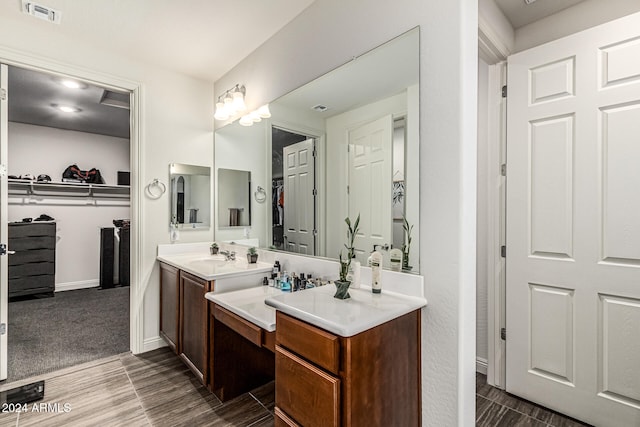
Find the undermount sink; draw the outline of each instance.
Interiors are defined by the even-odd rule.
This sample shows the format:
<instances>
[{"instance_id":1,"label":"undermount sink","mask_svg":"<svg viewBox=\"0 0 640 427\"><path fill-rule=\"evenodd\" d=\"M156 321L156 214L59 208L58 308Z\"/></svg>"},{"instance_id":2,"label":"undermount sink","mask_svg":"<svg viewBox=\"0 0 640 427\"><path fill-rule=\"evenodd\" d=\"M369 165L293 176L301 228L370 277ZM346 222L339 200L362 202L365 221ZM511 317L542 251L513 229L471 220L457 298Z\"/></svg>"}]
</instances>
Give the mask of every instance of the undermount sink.
<instances>
[{"instance_id":1,"label":"undermount sink","mask_svg":"<svg viewBox=\"0 0 640 427\"><path fill-rule=\"evenodd\" d=\"M234 261L226 261L225 257L221 255L213 255L213 256L198 258L190 260L185 263L195 266L222 266L228 263Z\"/></svg>"}]
</instances>

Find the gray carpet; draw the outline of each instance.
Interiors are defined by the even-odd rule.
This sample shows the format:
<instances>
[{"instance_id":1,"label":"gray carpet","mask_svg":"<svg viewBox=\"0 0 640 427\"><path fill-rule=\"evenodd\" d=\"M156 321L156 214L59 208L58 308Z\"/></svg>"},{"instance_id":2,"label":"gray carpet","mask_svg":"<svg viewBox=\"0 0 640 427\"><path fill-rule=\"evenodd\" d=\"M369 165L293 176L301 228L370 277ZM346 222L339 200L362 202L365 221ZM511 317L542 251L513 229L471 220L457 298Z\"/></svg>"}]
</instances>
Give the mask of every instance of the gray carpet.
<instances>
[{"instance_id":1,"label":"gray carpet","mask_svg":"<svg viewBox=\"0 0 640 427\"><path fill-rule=\"evenodd\" d=\"M7 383L18 380L124 352L129 351L129 287L100 290L94 288L55 293L55 297L9 302L8 371Z\"/></svg>"}]
</instances>

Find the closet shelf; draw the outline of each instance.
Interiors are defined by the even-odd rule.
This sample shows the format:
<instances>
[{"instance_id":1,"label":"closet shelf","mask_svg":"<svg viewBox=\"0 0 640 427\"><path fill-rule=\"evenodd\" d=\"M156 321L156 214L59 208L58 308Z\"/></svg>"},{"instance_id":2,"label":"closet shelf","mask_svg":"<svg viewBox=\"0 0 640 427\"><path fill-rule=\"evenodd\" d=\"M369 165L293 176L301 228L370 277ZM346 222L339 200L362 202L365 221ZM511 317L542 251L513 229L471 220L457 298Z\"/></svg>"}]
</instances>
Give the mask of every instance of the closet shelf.
<instances>
[{"instance_id":1,"label":"closet shelf","mask_svg":"<svg viewBox=\"0 0 640 427\"><path fill-rule=\"evenodd\" d=\"M74 197L97 198L124 199L129 199L130 195L130 186L98 184L81 183L59 182L43 182L9 179L8 182L8 191L9 195L24 196L49 197Z\"/></svg>"}]
</instances>

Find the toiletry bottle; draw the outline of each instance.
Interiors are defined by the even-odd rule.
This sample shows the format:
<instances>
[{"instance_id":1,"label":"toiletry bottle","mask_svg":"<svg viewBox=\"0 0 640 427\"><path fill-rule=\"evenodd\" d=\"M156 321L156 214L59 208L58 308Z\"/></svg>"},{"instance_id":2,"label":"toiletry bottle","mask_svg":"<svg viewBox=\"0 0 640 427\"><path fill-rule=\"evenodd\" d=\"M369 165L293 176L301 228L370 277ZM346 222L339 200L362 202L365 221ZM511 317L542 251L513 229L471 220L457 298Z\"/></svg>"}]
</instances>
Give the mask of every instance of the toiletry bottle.
<instances>
[{"instance_id":1,"label":"toiletry bottle","mask_svg":"<svg viewBox=\"0 0 640 427\"><path fill-rule=\"evenodd\" d=\"M291 292L291 282L290 284L288 273L285 271L284 271L282 276L281 283L281 289L286 292Z\"/></svg>"},{"instance_id":2,"label":"toiletry bottle","mask_svg":"<svg viewBox=\"0 0 640 427\"><path fill-rule=\"evenodd\" d=\"M356 289L361 287L360 286L361 266L360 261L353 259L351 262L350 269L351 283L350 288Z\"/></svg>"},{"instance_id":3,"label":"toiletry bottle","mask_svg":"<svg viewBox=\"0 0 640 427\"><path fill-rule=\"evenodd\" d=\"M390 266L391 270L396 271L400 271L402 266L403 256L403 254L401 250L397 248L393 248L390 252Z\"/></svg>"},{"instance_id":4,"label":"toiletry bottle","mask_svg":"<svg viewBox=\"0 0 640 427\"><path fill-rule=\"evenodd\" d=\"M381 267L383 262L383 258L381 253L376 250L371 255L372 282L372 293L381 293Z\"/></svg>"},{"instance_id":5,"label":"toiletry bottle","mask_svg":"<svg viewBox=\"0 0 640 427\"><path fill-rule=\"evenodd\" d=\"M274 264L272 272L275 274L279 273L281 271L280 266L280 264L278 260L276 260Z\"/></svg>"}]
</instances>

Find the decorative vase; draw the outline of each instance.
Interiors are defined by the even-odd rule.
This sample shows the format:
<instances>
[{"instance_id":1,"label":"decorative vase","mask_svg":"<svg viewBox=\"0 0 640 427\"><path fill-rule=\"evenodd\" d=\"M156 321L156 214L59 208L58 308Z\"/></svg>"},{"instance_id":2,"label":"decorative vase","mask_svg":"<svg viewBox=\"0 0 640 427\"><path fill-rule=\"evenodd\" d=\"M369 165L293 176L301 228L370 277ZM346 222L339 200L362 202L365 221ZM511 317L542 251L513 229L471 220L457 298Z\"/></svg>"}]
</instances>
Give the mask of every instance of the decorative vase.
<instances>
[{"instance_id":1,"label":"decorative vase","mask_svg":"<svg viewBox=\"0 0 640 427\"><path fill-rule=\"evenodd\" d=\"M334 298L342 299L346 299L350 298L350 295L348 291L351 283L350 281L342 281L338 280L334 282L336 287L336 293L334 294Z\"/></svg>"},{"instance_id":2,"label":"decorative vase","mask_svg":"<svg viewBox=\"0 0 640 427\"><path fill-rule=\"evenodd\" d=\"M258 258L258 254L247 254L247 259L248 263L256 263Z\"/></svg>"},{"instance_id":3,"label":"decorative vase","mask_svg":"<svg viewBox=\"0 0 640 427\"><path fill-rule=\"evenodd\" d=\"M215 255L218 254L219 248L217 247L210 247L210 251L211 255Z\"/></svg>"}]
</instances>

